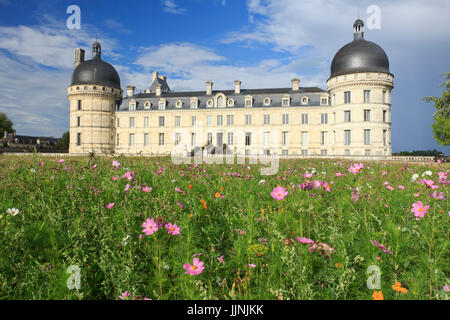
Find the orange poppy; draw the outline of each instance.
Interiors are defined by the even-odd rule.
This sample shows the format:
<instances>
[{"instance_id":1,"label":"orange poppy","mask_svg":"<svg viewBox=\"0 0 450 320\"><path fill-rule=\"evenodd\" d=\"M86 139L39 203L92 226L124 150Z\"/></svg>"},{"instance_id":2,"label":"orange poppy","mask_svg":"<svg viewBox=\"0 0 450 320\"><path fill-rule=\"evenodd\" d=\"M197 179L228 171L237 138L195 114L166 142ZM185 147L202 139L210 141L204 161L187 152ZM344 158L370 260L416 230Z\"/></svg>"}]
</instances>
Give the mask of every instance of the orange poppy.
<instances>
[{"instance_id":1,"label":"orange poppy","mask_svg":"<svg viewBox=\"0 0 450 320\"><path fill-rule=\"evenodd\" d=\"M373 296L373 300L384 300L384 298L381 290L379 291L374 290L374 292L372 296Z\"/></svg>"}]
</instances>

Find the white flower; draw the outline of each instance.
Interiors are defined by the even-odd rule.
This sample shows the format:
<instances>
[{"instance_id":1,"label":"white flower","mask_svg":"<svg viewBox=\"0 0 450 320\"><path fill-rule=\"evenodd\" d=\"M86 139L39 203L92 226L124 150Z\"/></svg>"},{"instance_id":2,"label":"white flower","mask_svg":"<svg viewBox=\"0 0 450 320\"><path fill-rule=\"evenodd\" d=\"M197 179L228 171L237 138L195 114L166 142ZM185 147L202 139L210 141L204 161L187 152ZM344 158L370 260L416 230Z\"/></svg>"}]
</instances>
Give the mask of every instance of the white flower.
<instances>
[{"instance_id":1,"label":"white flower","mask_svg":"<svg viewBox=\"0 0 450 320\"><path fill-rule=\"evenodd\" d=\"M432 176L432 172L429 170L425 171L422 175L423 178L425 175L430 176Z\"/></svg>"},{"instance_id":2,"label":"white flower","mask_svg":"<svg viewBox=\"0 0 450 320\"><path fill-rule=\"evenodd\" d=\"M263 180L260 180L258 184L260 185L265 183L267 181Z\"/></svg>"},{"instance_id":3,"label":"white flower","mask_svg":"<svg viewBox=\"0 0 450 320\"><path fill-rule=\"evenodd\" d=\"M32 173L35 173L36 171L33 167L31 170Z\"/></svg>"},{"instance_id":4,"label":"white flower","mask_svg":"<svg viewBox=\"0 0 450 320\"><path fill-rule=\"evenodd\" d=\"M411 182L416 182L418 180L419 176L418 174L414 174L411 179Z\"/></svg>"},{"instance_id":5,"label":"white flower","mask_svg":"<svg viewBox=\"0 0 450 320\"><path fill-rule=\"evenodd\" d=\"M9 208L7 211L7 213L12 215L13 216L14 216L19 213L19 210L15 208Z\"/></svg>"},{"instance_id":6,"label":"white flower","mask_svg":"<svg viewBox=\"0 0 450 320\"><path fill-rule=\"evenodd\" d=\"M130 235L127 235L126 237L122 239L121 245L124 246L126 246L128 243L128 241L127 241L130 237Z\"/></svg>"}]
</instances>

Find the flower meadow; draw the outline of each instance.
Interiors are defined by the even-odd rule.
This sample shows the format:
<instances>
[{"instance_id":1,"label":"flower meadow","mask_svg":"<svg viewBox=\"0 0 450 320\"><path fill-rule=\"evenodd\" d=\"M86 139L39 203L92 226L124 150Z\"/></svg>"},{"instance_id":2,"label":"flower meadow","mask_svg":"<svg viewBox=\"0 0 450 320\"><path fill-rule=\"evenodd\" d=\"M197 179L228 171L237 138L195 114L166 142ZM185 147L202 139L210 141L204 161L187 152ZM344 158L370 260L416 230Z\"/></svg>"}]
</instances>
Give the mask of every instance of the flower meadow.
<instances>
[{"instance_id":1,"label":"flower meadow","mask_svg":"<svg viewBox=\"0 0 450 320\"><path fill-rule=\"evenodd\" d=\"M0 164L0 299L110 299L114 300L227 299L346 299L381 300L412 299L448 299L450 294L449 243L449 164L424 163L359 162L331 159L307 159L281 160L277 175L263 176L259 173L260 164L208 164L174 165L169 158L119 157L77 157L53 158L36 155L25 156L1 156ZM70 265L79 267L79 288L69 288L68 284L75 275L67 272ZM379 287L368 288L369 268L378 268Z\"/></svg>"}]
</instances>

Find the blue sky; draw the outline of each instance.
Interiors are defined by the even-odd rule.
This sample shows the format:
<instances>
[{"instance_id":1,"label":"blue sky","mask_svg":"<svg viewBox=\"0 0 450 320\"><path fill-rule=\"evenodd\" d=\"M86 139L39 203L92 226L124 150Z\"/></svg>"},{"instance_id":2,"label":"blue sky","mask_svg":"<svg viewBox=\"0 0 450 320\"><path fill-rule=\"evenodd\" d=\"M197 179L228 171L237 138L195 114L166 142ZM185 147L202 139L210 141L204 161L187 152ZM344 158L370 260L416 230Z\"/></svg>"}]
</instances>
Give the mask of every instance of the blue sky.
<instances>
[{"instance_id":1,"label":"blue sky","mask_svg":"<svg viewBox=\"0 0 450 320\"><path fill-rule=\"evenodd\" d=\"M68 103L66 90L72 73L75 48L82 47L90 60L90 47L97 34L102 46L102 57L115 66L119 73L123 89L128 85L135 85L139 91L150 87L152 70L167 75L170 88L180 91L205 89L205 81L212 80L217 89L232 89L234 79L240 79L244 88L289 87L291 78L300 77L302 86L318 86L325 89L332 58L339 48L352 40L352 26L358 11L365 22L370 15L366 10L371 4L380 7L381 29L365 29L365 38L382 46L389 57L391 71L394 75L395 87L392 93L392 141L393 151L437 148L449 154L449 149L441 146L434 141L431 129L433 106L422 101L421 97L441 95L443 89L438 86L444 79L438 75L450 71L450 2L446 0L411 0L369 1L333 0L186 0L68 1L0 0L0 112L6 112L13 121L18 134L58 136L68 130L69 120ZM70 30L66 28L67 6L77 4L81 10L81 30Z\"/></svg>"}]
</instances>

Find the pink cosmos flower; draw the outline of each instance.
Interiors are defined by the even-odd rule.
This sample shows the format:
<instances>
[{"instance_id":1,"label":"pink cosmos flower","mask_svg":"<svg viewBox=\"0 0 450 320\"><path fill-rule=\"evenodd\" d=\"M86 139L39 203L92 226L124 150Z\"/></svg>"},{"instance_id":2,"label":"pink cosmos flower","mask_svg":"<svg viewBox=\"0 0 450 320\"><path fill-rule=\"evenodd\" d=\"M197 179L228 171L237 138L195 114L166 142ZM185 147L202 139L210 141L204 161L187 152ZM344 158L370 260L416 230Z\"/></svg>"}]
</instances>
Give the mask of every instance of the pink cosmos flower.
<instances>
[{"instance_id":1,"label":"pink cosmos flower","mask_svg":"<svg viewBox=\"0 0 450 320\"><path fill-rule=\"evenodd\" d=\"M392 252L388 250L387 249L383 244L379 244L376 240L370 240L371 243L375 246L381 249L382 249L383 252L390 254L392 254Z\"/></svg>"},{"instance_id":2,"label":"pink cosmos flower","mask_svg":"<svg viewBox=\"0 0 450 320\"><path fill-rule=\"evenodd\" d=\"M44 166L44 162L40 161L39 164L39 166Z\"/></svg>"},{"instance_id":3,"label":"pink cosmos flower","mask_svg":"<svg viewBox=\"0 0 450 320\"><path fill-rule=\"evenodd\" d=\"M152 190L152 188L147 186L145 186L141 188L141 191L146 192L151 192Z\"/></svg>"},{"instance_id":4,"label":"pink cosmos flower","mask_svg":"<svg viewBox=\"0 0 450 320\"><path fill-rule=\"evenodd\" d=\"M387 189L392 191L393 190L395 189L391 186L389 185L386 186Z\"/></svg>"},{"instance_id":5,"label":"pink cosmos flower","mask_svg":"<svg viewBox=\"0 0 450 320\"><path fill-rule=\"evenodd\" d=\"M159 227L158 226L154 220L153 218L151 219L147 219L142 225L143 228L144 226L143 233L144 233L148 236L151 235L157 231Z\"/></svg>"},{"instance_id":6,"label":"pink cosmos flower","mask_svg":"<svg viewBox=\"0 0 450 320\"><path fill-rule=\"evenodd\" d=\"M299 243L306 244L310 244L314 242L312 239L309 239L305 237L301 238L298 236L297 235L296 239Z\"/></svg>"},{"instance_id":7,"label":"pink cosmos flower","mask_svg":"<svg viewBox=\"0 0 450 320\"><path fill-rule=\"evenodd\" d=\"M182 267L186 270L185 274L194 275L198 275L202 273L205 267L204 266L204 262L200 261L198 258L194 258L193 261L193 265L191 265L188 263L187 263Z\"/></svg>"},{"instance_id":8,"label":"pink cosmos flower","mask_svg":"<svg viewBox=\"0 0 450 320\"><path fill-rule=\"evenodd\" d=\"M177 187L175 187L175 191L179 193L179 194L183 194L183 191Z\"/></svg>"},{"instance_id":9,"label":"pink cosmos flower","mask_svg":"<svg viewBox=\"0 0 450 320\"><path fill-rule=\"evenodd\" d=\"M308 172L303 175L306 179L308 179L312 177L312 174Z\"/></svg>"},{"instance_id":10,"label":"pink cosmos flower","mask_svg":"<svg viewBox=\"0 0 450 320\"><path fill-rule=\"evenodd\" d=\"M360 164L354 163L356 164L351 165L349 169L350 172L354 174L355 174L359 173L362 168L364 168L364 166L361 162Z\"/></svg>"},{"instance_id":11,"label":"pink cosmos flower","mask_svg":"<svg viewBox=\"0 0 450 320\"><path fill-rule=\"evenodd\" d=\"M133 179L135 175L134 171L128 171L122 175L122 179L128 179L129 181L133 180Z\"/></svg>"},{"instance_id":12,"label":"pink cosmos flower","mask_svg":"<svg viewBox=\"0 0 450 320\"><path fill-rule=\"evenodd\" d=\"M285 188L284 188L280 186L275 188L274 188L271 194L271 195L275 200L280 201L278 200L283 200L288 194L288 193Z\"/></svg>"},{"instance_id":13,"label":"pink cosmos flower","mask_svg":"<svg viewBox=\"0 0 450 320\"><path fill-rule=\"evenodd\" d=\"M176 224L168 223L165 226L166 229L169 234L174 235L179 235L180 233L180 226L179 228Z\"/></svg>"},{"instance_id":14,"label":"pink cosmos flower","mask_svg":"<svg viewBox=\"0 0 450 320\"><path fill-rule=\"evenodd\" d=\"M249 267L252 269L256 267L256 265L254 264L248 264L248 268Z\"/></svg>"},{"instance_id":15,"label":"pink cosmos flower","mask_svg":"<svg viewBox=\"0 0 450 320\"><path fill-rule=\"evenodd\" d=\"M108 203L106 206L106 208L110 209L114 207L114 203Z\"/></svg>"},{"instance_id":16,"label":"pink cosmos flower","mask_svg":"<svg viewBox=\"0 0 450 320\"><path fill-rule=\"evenodd\" d=\"M430 206L429 205L425 206L422 205L424 204L420 201L417 202L412 204L412 207L411 212L413 212L416 217L416 220L421 220L419 219L423 218Z\"/></svg>"},{"instance_id":17,"label":"pink cosmos flower","mask_svg":"<svg viewBox=\"0 0 450 320\"><path fill-rule=\"evenodd\" d=\"M434 186L434 181L432 180L423 179L422 178L421 183L434 190L435 189L439 187L435 185Z\"/></svg>"},{"instance_id":18,"label":"pink cosmos flower","mask_svg":"<svg viewBox=\"0 0 450 320\"><path fill-rule=\"evenodd\" d=\"M221 263L225 265L224 258L223 254L222 256L216 258L219 262L220 263Z\"/></svg>"},{"instance_id":19,"label":"pink cosmos flower","mask_svg":"<svg viewBox=\"0 0 450 320\"><path fill-rule=\"evenodd\" d=\"M334 174L337 176L342 176L342 173L338 172Z\"/></svg>"},{"instance_id":20,"label":"pink cosmos flower","mask_svg":"<svg viewBox=\"0 0 450 320\"><path fill-rule=\"evenodd\" d=\"M91 168L94 169L96 169L97 165L98 164L93 164Z\"/></svg>"},{"instance_id":21,"label":"pink cosmos flower","mask_svg":"<svg viewBox=\"0 0 450 320\"><path fill-rule=\"evenodd\" d=\"M403 190L406 188L402 185L398 185L398 188Z\"/></svg>"},{"instance_id":22,"label":"pink cosmos flower","mask_svg":"<svg viewBox=\"0 0 450 320\"><path fill-rule=\"evenodd\" d=\"M123 292L119 298L122 300L127 300L130 296L130 292L128 291L124 291L126 292Z\"/></svg>"},{"instance_id":23,"label":"pink cosmos flower","mask_svg":"<svg viewBox=\"0 0 450 320\"><path fill-rule=\"evenodd\" d=\"M180 201L177 201L177 203L180 207L182 209L186 208L185 207Z\"/></svg>"},{"instance_id":24,"label":"pink cosmos flower","mask_svg":"<svg viewBox=\"0 0 450 320\"><path fill-rule=\"evenodd\" d=\"M63 159L59 159L57 162L60 164L64 163L65 160Z\"/></svg>"},{"instance_id":25,"label":"pink cosmos flower","mask_svg":"<svg viewBox=\"0 0 450 320\"><path fill-rule=\"evenodd\" d=\"M118 177L116 176L112 176L112 178L110 178L114 181L117 181L118 179Z\"/></svg>"},{"instance_id":26,"label":"pink cosmos flower","mask_svg":"<svg viewBox=\"0 0 450 320\"><path fill-rule=\"evenodd\" d=\"M431 198L440 200L444 200L445 199L443 191L442 193L441 191L438 195L437 191L435 191L431 194L432 195L428 194Z\"/></svg>"},{"instance_id":27,"label":"pink cosmos flower","mask_svg":"<svg viewBox=\"0 0 450 320\"><path fill-rule=\"evenodd\" d=\"M413 197L419 197L420 196L420 192L412 194L415 196Z\"/></svg>"},{"instance_id":28,"label":"pink cosmos flower","mask_svg":"<svg viewBox=\"0 0 450 320\"><path fill-rule=\"evenodd\" d=\"M120 163L118 161L114 160L113 159L112 164L113 169L119 169Z\"/></svg>"}]
</instances>

